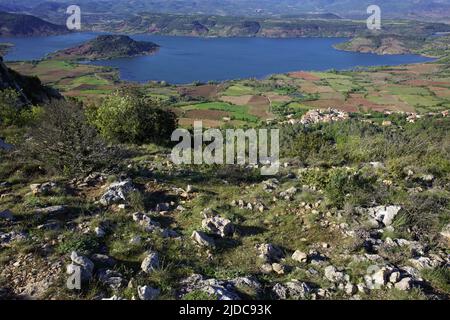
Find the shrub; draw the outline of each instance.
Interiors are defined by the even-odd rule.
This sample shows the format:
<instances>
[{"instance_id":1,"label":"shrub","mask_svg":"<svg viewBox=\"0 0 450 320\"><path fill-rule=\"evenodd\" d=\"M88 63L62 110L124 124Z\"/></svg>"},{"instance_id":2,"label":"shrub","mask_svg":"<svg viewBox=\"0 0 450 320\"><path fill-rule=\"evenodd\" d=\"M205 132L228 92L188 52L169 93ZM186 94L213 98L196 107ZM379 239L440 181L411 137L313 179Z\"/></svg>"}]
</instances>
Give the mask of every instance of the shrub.
<instances>
[{"instance_id":1,"label":"shrub","mask_svg":"<svg viewBox=\"0 0 450 320\"><path fill-rule=\"evenodd\" d=\"M170 140L171 135L177 126L177 119L175 114L171 111L162 108L159 103L150 99L137 94L121 94L117 93L109 97L105 98L94 114L93 121L104 137L112 141L127 143L141 144L146 143L167 144Z\"/></svg>"},{"instance_id":2,"label":"shrub","mask_svg":"<svg viewBox=\"0 0 450 320\"><path fill-rule=\"evenodd\" d=\"M37 161L45 168L52 171L66 175L87 175L93 172L112 167L117 164L120 154L117 150L108 146L99 136L95 128L89 125L86 120L83 111L82 106L73 102L59 101L54 101L45 107L43 114L40 120L32 129L30 133L31 138L27 140L23 149L25 155Z\"/></svg>"},{"instance_id":3,"label":"shrub","mask_svg":"<svg viewBox=\"0 0 450 320\"><path fill-rule=\"evenodd\" d=\"M12 89L6 89L4 90L0 90L0 125L5 127L12 126L23 126L31 123L37 119L41 113L41 108L24 104L19 93Z\"/></svg>"}]
</instances>

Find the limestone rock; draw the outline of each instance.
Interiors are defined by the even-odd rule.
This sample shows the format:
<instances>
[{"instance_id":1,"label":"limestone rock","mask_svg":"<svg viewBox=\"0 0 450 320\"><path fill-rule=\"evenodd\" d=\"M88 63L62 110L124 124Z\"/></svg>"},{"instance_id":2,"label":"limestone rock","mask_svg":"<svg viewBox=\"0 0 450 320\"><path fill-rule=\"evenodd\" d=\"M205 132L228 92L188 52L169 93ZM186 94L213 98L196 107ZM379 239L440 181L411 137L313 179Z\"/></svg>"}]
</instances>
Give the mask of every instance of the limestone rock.
<instances>
[{"instance_id":1,"label":"limestone rock","mask_svg":"<svg viewBox=\"0 0 450 320\"><path fill-rule=\"evenodd\" d=\"M159 256L158 253L151 251L149 251L141 264L141 269L146 273L151 273L156 269L158 269L160 264L159 260Z\"/></svg>"},{"instance_id":2,"label":"limestone rock","mask_svg":"<svg viewBox=\"0 0 450 320\"><path fill-rule=\"evenodd\" d=\"M208 247L215 247L215 245L214 240L205 233L201 231L194 231L191 237L195 242L201 246Z\"/></svg>"}]
</instances>

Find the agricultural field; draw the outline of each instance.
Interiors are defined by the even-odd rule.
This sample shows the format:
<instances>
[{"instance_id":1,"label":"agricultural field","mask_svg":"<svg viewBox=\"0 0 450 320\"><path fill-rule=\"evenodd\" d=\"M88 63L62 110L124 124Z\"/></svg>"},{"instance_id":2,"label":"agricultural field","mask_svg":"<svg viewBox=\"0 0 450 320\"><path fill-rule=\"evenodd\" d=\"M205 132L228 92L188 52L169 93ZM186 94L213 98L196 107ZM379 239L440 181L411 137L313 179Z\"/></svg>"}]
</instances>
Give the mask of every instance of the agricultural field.
<instances>
[{"instance_id":1,"label":"agricultural field","mask_svg":"<svg viewBox=\"0 0 450 320\"><path fill-rule=\"evenodd\" d=\"M23 74L37 76L46 84L53 86L61 91L63 95L90 101L101 98L124 86L131 86L143 91L151 98L170 105L180 118L180 125L189 126L196 120L204 120L207 126L220 127L226 124L241 125L276 119L277 117L291 115L301 117L307 110L333 108L347 112L370 111L393 111L422 113L443 111L450 107L450 75L447 65L438 63L430 63L391 67L378 67L348 71L311 72L299 71L272 76L262 80L249 79L229 81L217 84L198 84L178 86L162 83L152 82L145 84L131 84L120 81L117 70L110 68L52 60L45 60L36 62L21 62L9 64L12 68Z\"/></svg>"}]
</instances>

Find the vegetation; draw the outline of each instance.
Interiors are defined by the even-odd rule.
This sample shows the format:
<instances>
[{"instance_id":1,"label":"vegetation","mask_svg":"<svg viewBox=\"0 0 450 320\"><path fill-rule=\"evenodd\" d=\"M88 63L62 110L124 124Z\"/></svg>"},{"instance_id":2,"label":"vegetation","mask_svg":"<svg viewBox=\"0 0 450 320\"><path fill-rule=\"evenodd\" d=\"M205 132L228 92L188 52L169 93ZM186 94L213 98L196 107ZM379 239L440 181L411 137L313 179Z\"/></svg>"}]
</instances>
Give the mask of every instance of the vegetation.
<instances>
[{"instance_id":1,"label":"vegetation","mask_svg":"<svg viewBox=\"0 0 450 320\"><path fill-rule=\"evenodd\" d=\"M104 99L103 101L93 113L92 117L92 121L98 128L101 134L106 138L112 141L121 142L126 142L139 144L146 143L169 143L172 132L177 128L177 120L175 114L169 110L163 108L156 102L148 98L132 94L122 95L117 93Z\"/></svg>"}]
</instances>

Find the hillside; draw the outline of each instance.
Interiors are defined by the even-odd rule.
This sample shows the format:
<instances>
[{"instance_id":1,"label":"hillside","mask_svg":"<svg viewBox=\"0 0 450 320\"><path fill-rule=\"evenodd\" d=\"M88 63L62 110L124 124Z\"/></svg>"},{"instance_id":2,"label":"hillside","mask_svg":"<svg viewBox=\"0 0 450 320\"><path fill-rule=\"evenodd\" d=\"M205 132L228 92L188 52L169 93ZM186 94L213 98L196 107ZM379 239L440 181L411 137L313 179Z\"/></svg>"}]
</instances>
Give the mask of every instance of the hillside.
<instances>
[{"instance_id":1,"label":"hillside","mask_svg":"<svg viewBox=\"0 0 450 320\"><path fill-rule=\"evenodd\" d=\"M4 37L17 36L44 36L62 34L69 32L65 26L59 25L54 24L43 20L33 16L21 14L15 14L4 12L0 12L0 36Z\"/></svg>"},{"instance_id":2,"label":"hillside","mask_svg":"<svg viewBox=\"0 0 450 320\"><path fill-rule=\"evenodd\" d=\"M90 60L111 59L121 57L128 57L142 55L147 55L156 52L159 47L158 45L152 42L148 42L136 41L127 36L115 35L101 35L96 38L76 47L62 50L50 55L50 57L54 59L75 60L85 59Z\"/></svg>"},{"instance_id":3,"label":"hillside","mask_svg":"<svg viewBox=\"0 0 450 320\"><path fill-rule=\"evenodd\" d=\"M48 101L52 99L60 99L61 95L55 90L49 87L42 85L41 81L36 77L29 76L25 76L13 70L8 68L3 62L2 56L0 59L0 90L9 89L14 89L22 93L22 99L24 103L34 103L32 104L42 103Z\"/></svg>"}]
</instances>

